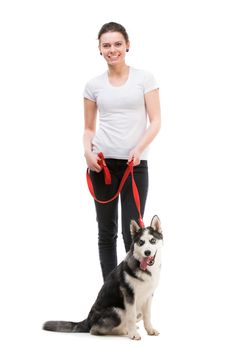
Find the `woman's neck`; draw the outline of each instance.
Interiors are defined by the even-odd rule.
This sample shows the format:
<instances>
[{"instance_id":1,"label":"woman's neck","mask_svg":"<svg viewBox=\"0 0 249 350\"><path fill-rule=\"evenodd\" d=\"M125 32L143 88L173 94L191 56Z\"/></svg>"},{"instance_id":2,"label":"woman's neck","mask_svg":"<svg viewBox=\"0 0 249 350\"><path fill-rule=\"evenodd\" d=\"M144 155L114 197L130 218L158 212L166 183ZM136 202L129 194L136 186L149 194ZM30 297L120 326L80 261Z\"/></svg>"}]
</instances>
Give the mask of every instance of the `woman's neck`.
<instances>
[{"instance_id":1,"label":"woman's neck","mask_svg":"<svg viewBox=\"0 0 249 350\"><path fill-rule=\"evenodd\" d=\"M108 66L108 73L109 77L119 77L126 76L128 74L129 70L129 66L127 66L124 62L124 64L117 66Z\"/></svg>"}]
</instances>

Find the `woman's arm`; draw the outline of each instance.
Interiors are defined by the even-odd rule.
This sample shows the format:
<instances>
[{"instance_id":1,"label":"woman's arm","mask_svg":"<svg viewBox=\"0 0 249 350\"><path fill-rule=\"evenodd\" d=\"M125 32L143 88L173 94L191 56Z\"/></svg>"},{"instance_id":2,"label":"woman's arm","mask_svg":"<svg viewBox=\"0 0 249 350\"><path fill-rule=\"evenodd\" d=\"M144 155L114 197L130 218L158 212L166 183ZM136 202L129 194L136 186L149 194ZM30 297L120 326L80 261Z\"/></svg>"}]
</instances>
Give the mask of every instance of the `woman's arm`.
<instances>
[{"instance_id":1,"label":"woman's arm","mask_svg":"<svg viewBox=\"0 0 249 350\"><path fill-rule=\"evenodd\" d=\"M150 123L150 124L145 133L143 137L137 146L130 152L128 161L134 160L134 164L135 166L139 164L141 155L146 148L153 140L158 133L160 129L161 125L161 115L160 106L159 89L155 89L145 94L145 103Z\"/></svg>"},{"instance_id":2,"label":"woman's arm","mask_svg":"<svg viewBox=\"0 0 249 350\"><path fill-rule=\"evenodd\" d=\"M101 167L99 166L98 161L99 160L98 156L92 153L92 140L95 134L96 130L96 129L97 107L95 102L90 100L86 98L84 98L84 118L85 124L84 129L83 142L86 161L89 168L94 171L99 172L101 171Z\"/></svg>"}]
</instances>

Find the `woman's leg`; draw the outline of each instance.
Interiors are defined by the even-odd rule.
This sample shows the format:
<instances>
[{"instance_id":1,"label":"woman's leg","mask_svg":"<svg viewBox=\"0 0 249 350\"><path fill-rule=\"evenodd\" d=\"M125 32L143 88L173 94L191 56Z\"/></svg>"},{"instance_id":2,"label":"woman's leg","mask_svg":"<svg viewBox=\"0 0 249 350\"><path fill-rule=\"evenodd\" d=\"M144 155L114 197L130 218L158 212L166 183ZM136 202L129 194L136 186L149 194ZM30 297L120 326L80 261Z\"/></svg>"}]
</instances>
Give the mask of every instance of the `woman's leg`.
<instances>
[{"instance_id":1,"label":"woman's leg","mask_svg":"<svg viewBox=\"0 0 249 350\"><path fill-rule=\"evenodd\" d=\"M137 208L134 200L132 188L131 176L129 176L125 184L121 193L121 201L122 223L122 233L126 251L129 251L130 247L132 241L130 231L130 223L132 219L138 221L139 216ZM140 198L141 214L143 217L144 213L145 207L148 190L148 185L149 181L148 176L148 170L147 161L142 160L138 166L134 167L133 171L134 173L134 177L138 190Z\"/></svg>"},{"instance_id":2,"label":"woman's leg","mask_svg":"<svg viewBox=\"0 0 249 350\"><path fill-rule=\"evenodd\" d=\"M116 242L118 230L118 198L113 201L107 204L101 204L95 201L96 215L98 226L98 240L99 256L103 279L105 280L108 275L117 265L117 259ZM107 186L104 182L104 177L102 172L100 173L92 172L91 170L90 175L92 180L95 193L98 199L102 200L106 200L111 198L117 188L117 181L112 171L112 184Z\"/></svg>"},{"instance_id":3,"label":"woman's leg","mask_svg":"<svg viewBox=\"0 0 249 350\"><path fill-rule=\"evenodd\" d=\"M108 275L117 265L117 257L116 242L118 230L118 199L110 203L106 204L100 204L95 201L95 205L97 217L98 227L98 240L99 256L103 279L105 280Z\"/></svg>"}]
</instances>

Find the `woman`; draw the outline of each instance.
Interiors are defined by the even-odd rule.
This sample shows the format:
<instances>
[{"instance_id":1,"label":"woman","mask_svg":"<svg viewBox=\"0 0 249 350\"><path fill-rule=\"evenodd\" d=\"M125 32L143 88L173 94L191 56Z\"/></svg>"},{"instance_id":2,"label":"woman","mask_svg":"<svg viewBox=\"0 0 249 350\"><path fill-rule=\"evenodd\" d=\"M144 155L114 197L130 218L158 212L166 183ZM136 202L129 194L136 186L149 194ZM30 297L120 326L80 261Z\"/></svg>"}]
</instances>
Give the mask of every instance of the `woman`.
<instances>
[{"instance_id":1,"label":"woman","mask_svg":"<svg viewBox=\"0 0 249 350\"><path fill-rule=\"evenodd\" d=\"M158 85L150 73L130 67L124 61L130 45L128 34L123 26L114 22L110 22L103 25L98 34L99 46L99 52L107 62L108 70L103 74L90 80L86 85L84 93L84 111L85 121L84 142L85 156L87 164L90 169L90 174L97 197L102 200L109 199L116 191L129 161L134 160L134 176L139 192L141 204L141 212L143 216L148 189L148 170L147 159L148 147L157 134L160 128L160 107ZM104 280L117 264L116 242L118 229L118 198L109 204L101 204L95 201L98 226L98 241L100 262ZM130 226L131 219L138 220L138 212L134 202L130 175L120 193L121 207L122 233L126 251L128 251L131 243ZM103 153L112 177L112 184L108 186L104 184L104 179L99 163L99 152ZM99 126L96 132L96 126L97 112L99 112ZM149 120L149 124L147 128L147 120Z\"/></svg>"}]
</instances>

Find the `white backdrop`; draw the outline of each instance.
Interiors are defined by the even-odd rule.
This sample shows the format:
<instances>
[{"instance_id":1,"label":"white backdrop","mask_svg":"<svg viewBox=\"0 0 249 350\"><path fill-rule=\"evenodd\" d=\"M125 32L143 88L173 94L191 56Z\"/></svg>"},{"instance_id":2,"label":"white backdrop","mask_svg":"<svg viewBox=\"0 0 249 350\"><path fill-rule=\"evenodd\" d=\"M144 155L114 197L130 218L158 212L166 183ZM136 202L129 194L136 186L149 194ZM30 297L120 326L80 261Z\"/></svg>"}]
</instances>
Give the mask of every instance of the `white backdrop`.
<instances>
[{"instance_id":1,"label":"white backdrop","mask_svg":"<svg viewBox=\"0 0 249 350\"><path fill-rule=\"evenodd\" d=\"M3 0L0 5L1 61L1 107L0 137L1 167L0 195L1 205L1 306L1 342L5 342L4 349L83 349L91 346L111 349L132 347L147 349L164 344L168 350L197 349L248 349L249 304L248 269L249 264L248 249L249 169L248 165L249 69L248 34L249 28L246 1L199 0L132 1L34 0L12 1ZM103 23L116 20L125 26L130 36L131 48L127 58L127 64L151 71L160 83L163 126L160 134L151 147L150 156L150 189L144 223L149 224L152 216L157 213L161 219L165 238L163 267L160 285L155 295L153 317L154 325L162 333L156 338L147 336L141 328L142 342L132 342L125 338L101 337L48 333L41 330L42 323L49 319L82 320L87 314L102 283L97 250L97 231L93 202L86 188L82 141L83 125L82 93L87 80L105 70L106 66L97 49L97 33ZM119 260L125 256L122 241L119 235Z\"/></svg>"}]
</instances>

